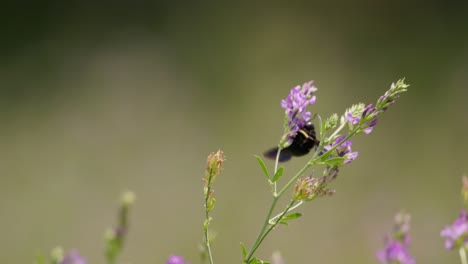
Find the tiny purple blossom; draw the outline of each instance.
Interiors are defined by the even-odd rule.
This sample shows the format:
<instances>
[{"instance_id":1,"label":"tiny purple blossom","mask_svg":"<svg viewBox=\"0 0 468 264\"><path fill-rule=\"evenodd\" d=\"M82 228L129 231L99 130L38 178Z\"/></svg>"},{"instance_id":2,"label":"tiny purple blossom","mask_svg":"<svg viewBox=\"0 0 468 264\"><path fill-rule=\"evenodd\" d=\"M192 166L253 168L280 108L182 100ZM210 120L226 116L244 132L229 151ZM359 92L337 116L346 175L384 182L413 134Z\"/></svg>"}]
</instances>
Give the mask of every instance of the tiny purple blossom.
<instances>
[{"instance_id":1,"label":"tiny purple blossom","mask_svg":"<svg viewBox=\"0 0 468 264\"><path fill-rule=\"evenodd\" d=\"M345 159L344 164L348 164L354 160L358 157L358 152L352 152L351 145L352 147L352 142L349 140L342 142L345 138L345 136L340 136L335 140L333 144L325 146L323 150L328 151L333 147L340 144L341 142L341 145L337 147L330 157L330 158L335 156L340 157L344 157Z\"/></svg>"},{"instance_id":2,"label":"tiny purple blossom","mask_svg":"<svg viewBox=\"0 0 468 264\"><path fill-rule=\"evenodd\" d=\"M377 123L378 119L377 120L377 115L380 113L376 109L372 104L368 104L370 105L367 105L362 114L362 119L368 119L368 120L364 122L363 127L365 127L363 131L364 131L365 134L370 134L373 128Z\"/></svg>"},{"instance_id":3,"label":"tiny purple blossom","mask_svg":"<svg viewBox=\"0 0 468 264\"><path fill-rule=\"evenodd\" d=\"M377 253L377 257L379 261L383 264L389 264L397 262L397 263L402 264L414 264L415 260L411 257L407 249L407 245L405 245L402 243L398 241L391 241L386 245L385 249L379 250Z\"/></svg>"},{"instance_id":4,"label":"tiny purple blossom","mask_svg":"<svg viewBox=\"0 0 468 264\"><path fill-rule=\"evenodd\" d=\"M71 250L68 254L67 253L59 264L85 264L87 263L85 259L79 254L77 250Z\"/></svg>"},{"instance_id":5,"label":"tiny purple blossom","mask_svg":"<svg viewBox=\"0 0 468 264\"><path fill-rule=\"evenodd\" d=\"M188 262L185 262L183 257L175 255L171 255L167 261L166 260L166 264L188 264Z\"/></svg>"},{"instance_id":6,"label":"tiny purple blossom","mask_svg":"<svg viewBox=\"0 0 468 264\"><path fill-rule=\"evenodd\" d=\"M313 93L317 91L317 87L313 86L313 81L309 81L301 86L297 86L291 89L290 93L287 98L281 101L281 107L285 110L285 114L287 119L287 123L285 124L286 130L282 140L282 145L288 146L287 145L291 144L298 131L304 127L310 119L312 115L308 110L307 112L307 106L316 103L316 97Z\"/></svg>"},{"instance_id":7,"label":"tiny purple blossom","mask_svg":"<svg viewBox=\"0 0 468 264\"><path fill-rule=\"evenodd\" d=\"M358 124L361 119L359 116L354 116L353 113L349 112L346 115L346 119L353 125L354 125Z\"/></svg>"},{"instance_id":8,"label":"tiny purple blossom","mask_svg":"<svg viewBox=\"0 0 468 264\"><path fill-rule=\"evenodd\" d=\"M446 238L445 245L446 249L451 249L458 248L462 246L468 245L468 217L465 210L462 210L459 218L454 221L453 225L445 227L440 233L441 237Z\"/></svg>"}]
</instances>

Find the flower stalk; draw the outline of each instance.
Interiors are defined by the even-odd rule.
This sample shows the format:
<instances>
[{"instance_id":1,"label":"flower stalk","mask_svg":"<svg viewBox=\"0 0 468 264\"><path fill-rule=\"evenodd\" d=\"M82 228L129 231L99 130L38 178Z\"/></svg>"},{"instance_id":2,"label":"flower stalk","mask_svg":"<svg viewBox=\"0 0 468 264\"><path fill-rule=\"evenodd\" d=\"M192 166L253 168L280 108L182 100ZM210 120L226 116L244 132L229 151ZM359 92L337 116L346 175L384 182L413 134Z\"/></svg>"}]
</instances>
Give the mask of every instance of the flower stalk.
<instances>
[{"instance_id":1,"label":"flower stalk","mask_svg":"<svg viewBox=\"0 0 468 264\"><path fill-rule=\"evenodd\" d=\"M204 246L206 255L208 255L209 263L212 264L214 263L212 254L210 237L209 236L209 226L212 219L210 215L210 212L214 207L216 200L214 197L214 192L212 188L213 184L223 168L222 166L225 159L224 154L220 149L216 153L212 153L208 156L206 168L205 173L205 177L203 178L204 184L204 197L205 219L203 224L204 236ZM204 261L204 256L202 253L202 261Z\"/></svg>"},{"instance_id":2,"label":"flower stalk","mask_svg":"<svg viewBox=\"0 0 468 264\"><path fill-rule=\"evenodd\" d=\"M466 252L464 248L462 246L459 250L459 254L461 259L461 263L463 264L467 264L468 263L467 260Z\"/></svg>"},{"instance_id":3,"label":"flower stalk","mask_svg":"<svg viewBox=\"0 0 468 264\"><path fill-rule=\"evenodd\" d=\"M105 254L108 264L115 264L117 257L121 252L123 247L124 241L126 238L129 226L129 211L135 200L135 193L128 191L122 194L120 205L117 222L117 226L113 228L108 229L105 234L105 239L106 245Z\"/></svg>"}]
</instances>

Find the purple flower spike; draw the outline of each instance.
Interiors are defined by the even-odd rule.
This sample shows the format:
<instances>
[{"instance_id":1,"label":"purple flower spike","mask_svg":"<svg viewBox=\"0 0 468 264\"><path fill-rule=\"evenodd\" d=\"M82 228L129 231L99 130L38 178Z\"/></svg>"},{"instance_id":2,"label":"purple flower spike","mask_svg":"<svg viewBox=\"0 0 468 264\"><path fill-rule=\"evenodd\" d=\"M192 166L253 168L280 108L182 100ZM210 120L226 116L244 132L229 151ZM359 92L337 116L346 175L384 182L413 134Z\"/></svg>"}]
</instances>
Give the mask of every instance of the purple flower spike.
<instances>
[{"instance_id":1,"label":"purple flower spike","mask_svg":"<svg viewBox=\"0 0 468 264\"><path fill-rule=\"evenodd\" d=\"M77 250L72 250L67 254L65 256L60 263L61 264L85 264L87 263L85 259L79 254Z\"/></svg>"},{"instance_id":2,"label":"purple flower spike","mask_svg":"<svg viewBox=\"0 0 468 264\"><path fill-rule=\"evenodd\" d=\"M406 245L400 242L396 241L392 241L386 245L385 249L381 250L377 252L377 257L379 261L383 264L391 264L395 263L404 264L414 264L415 260L411 257L407 249Z\"/></svg>"},{"instance_id":3,"label":"purple flower spike","mask_svg":"<svg viewBox=\"0 0 468 264\"><path fill-rule=\"evenodd\" d=\"M183 257L175 255L171 255L167 261L166 260L166 264L190 264L187 262L185 262Z\"/></svg>"},{"instance_id":4,"label":"purple flower spike","mask_svg":"<svg viewBox=\"0 0 468 264\"><path fill-rule=\"evenodd\" d=\"M455 220L451 226L447 226L442 230L440 235L445 238L445 245L446 249L450 249L459 248L468 245L468 217L465 210L462 210L459 218Z\"/></svg>"},{"instance_id":5,"label":"purple flower spike","mask_svg":"<svg viewBox=\"0 0 468 264\"><path fill-rule=\"evenodd\" d=\"M309 81L301 86L297 86L291 89L290 93L287 98L281 101L281 107L285 110L285 114L287 119L287 123L285 124L286 130L282 140L281 145L286 146L291 144L298 131L304 127L311 118L311 113L307 110L307 106L310 105L315 104L316 100L316 96L313 93L317 91L317 87L313 86L313 81Z\"/></svg>"}]
</instances>

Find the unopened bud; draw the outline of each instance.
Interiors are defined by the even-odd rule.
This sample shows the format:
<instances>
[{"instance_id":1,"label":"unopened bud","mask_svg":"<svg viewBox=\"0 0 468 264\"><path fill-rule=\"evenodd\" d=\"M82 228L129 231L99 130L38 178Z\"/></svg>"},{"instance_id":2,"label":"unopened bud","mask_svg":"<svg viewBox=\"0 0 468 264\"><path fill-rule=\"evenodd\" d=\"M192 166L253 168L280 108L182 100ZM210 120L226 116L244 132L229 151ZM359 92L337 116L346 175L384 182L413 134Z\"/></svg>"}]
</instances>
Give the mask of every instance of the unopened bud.
<instances>
[{"instance_id":1,"label":"unopened bud","mask_svg":"<svg viewBox=\"0 0 468 264\"><path fill-rule=\"evenodd\" d=\"M325 122L324 130L327 131L336 127L338 123L339 119L338 115L335 112L333 115L328 118Z\"/></svg>"},{"instance_id":2,"label":"unopened bud","mask_svg":"<svg viewBox=\"0 0 468 264\"><path fill-rule=\"evenodd\" d=\"M314 189L315 179L312 177L300 177L296 182L293 193L293 199L297 201L306 200L310 199L314 193Z\"/></svg>"},{"instance_id":3,"label":"unopened bud","mask_svg":"<svg viewBox=\"0 0 468 264\"><path fill-rule=\"evenodd\" d=\"M122 194L121 202L123 206L127 207L132 205L135 201L136 197L134 193L130 191L127 191Z\"/></svg>"},{"instance_id":4,"label":"unopened bud","mask_svg":"<svg viewBox=\"0 0 468 264\"><path fill-rule=\"evenodd\" d=\"M215 153L212 153L208 156L207 161L206 173L205 178L206 183L211 184L213 183L215 179L223 169L222 165L225 160L225 157L223 151L219 150Z\"/></svg>"}]
</instances>

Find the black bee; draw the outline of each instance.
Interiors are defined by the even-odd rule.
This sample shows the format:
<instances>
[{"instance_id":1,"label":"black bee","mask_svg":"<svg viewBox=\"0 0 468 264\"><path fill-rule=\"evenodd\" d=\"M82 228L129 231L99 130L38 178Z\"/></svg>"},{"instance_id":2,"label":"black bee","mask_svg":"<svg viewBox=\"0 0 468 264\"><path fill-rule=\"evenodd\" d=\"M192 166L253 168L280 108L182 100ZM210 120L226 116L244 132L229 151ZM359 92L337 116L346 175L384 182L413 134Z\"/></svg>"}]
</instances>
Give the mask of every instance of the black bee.
<instances>
[{"instance_id":1,"label":"black bee","mask_svg":"<svg viewBox=\"0 0 468 264\"><path fill-rule=\"evenodd\" d=\"M316 137L315 128L313 124L309 122L303 128L299 130L296 136L295 136L291 145L281 150L279 158L279 162L285 162L289 160L294 156L303 156L309 153L311 149L318 146L320 142ZM264 152L264 156L271 159L276 160L277 153L278 151L278 147L276 147Z\"/></svg>"}]
</instances>

